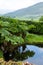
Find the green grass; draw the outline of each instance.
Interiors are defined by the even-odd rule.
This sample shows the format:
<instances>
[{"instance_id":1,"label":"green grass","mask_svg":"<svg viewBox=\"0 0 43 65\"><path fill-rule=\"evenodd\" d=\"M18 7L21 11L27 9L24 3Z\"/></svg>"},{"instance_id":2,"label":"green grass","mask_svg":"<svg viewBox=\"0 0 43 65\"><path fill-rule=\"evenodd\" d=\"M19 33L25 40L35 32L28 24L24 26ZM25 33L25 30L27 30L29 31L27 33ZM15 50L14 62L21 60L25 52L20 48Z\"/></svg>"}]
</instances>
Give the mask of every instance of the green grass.
<instances>
[{"instance_id":1,"label":"green grass","mask_svg":"<svg viewBox=\"0 0 43 65\"><path fill-rule=\"evenodd\" d=\"M0 58L3 58L3 53L0 49Z\"/></svg>"},{"instance_id":2,"label":"green grass","mask_svg":"<svg viewBox=\"0 0 43 65\"><path fill-rule=\"evenodd\" d=\"M33 44L34 43L39 44L43 44L43 35L39 35L33 34L28 34L25 39L27 43L32 43Z\"/></svg>"}]
</instances>

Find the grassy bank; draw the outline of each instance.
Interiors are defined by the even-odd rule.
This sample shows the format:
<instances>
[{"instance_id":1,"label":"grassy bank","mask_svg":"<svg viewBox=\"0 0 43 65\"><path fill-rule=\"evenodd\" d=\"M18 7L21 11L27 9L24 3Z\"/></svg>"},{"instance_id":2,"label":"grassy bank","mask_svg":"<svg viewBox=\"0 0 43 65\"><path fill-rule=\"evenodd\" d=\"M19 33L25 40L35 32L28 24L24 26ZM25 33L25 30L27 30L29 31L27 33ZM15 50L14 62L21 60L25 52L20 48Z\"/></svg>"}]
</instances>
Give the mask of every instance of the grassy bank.
<instances>
[{"instance_id":1,"label":"grassy bank","mask_svg":"<svg viewBox=\"0 0 43 65\"><path fill-rule=\"evenodd\" d=\"M26 43L33 44L43 44L43 35L39 35L33 34L28 34L25 39Z\"/></svg>"}]
</instances>

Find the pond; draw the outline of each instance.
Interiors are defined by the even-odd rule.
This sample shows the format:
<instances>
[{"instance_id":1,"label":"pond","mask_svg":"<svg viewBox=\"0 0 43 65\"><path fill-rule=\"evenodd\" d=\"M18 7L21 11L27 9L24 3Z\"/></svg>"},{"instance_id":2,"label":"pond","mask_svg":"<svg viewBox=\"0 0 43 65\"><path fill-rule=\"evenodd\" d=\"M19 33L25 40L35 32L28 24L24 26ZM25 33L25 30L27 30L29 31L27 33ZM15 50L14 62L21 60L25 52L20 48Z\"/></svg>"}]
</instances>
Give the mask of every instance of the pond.
<instances>
[{"instance_id":1,"label":"pond","mask_svg":"<svg viewBox=\"0 0 43 65\"><path fill-rule=\"evenodd\" d=\"M43 47L40 47L32 45L26 45L25 50L23 52L22 45L19 50L20 52L16 55L16 59L20 61L20 60L23 61L27 61L36 65L43 65Z\"/></svg>"},{"instance_id":2,"label":"pond","mask_svg":"<svg viewBox=\"0 0 43 65\"><path fill-rule=\"evenodd\" d=\"M16 50L14 50L14 54L12 54L10 53L9 56L7 56L8 54L4 56L7 58L8 61L8 57L9 57L10 59L13 57L13 59L14 61L27 61L36 65L43 65L43 47L39 45L39 47L38 46L34 46L34 45L25 45L25 46L21 46L17 48ZM13 56L11 57L11 56ZM2 53L2 52L1 52ZM1 55L1 54L0 54Z\"/></svg>"},{"instance_id":3,"label":"pond","mask_svg":"<svg viewBox=\"0 0 43 65\"><path fill-rule=\"evenodd\" d=\"M43 48L40 48L36 46L28 45L27 45L25 50L29 50L35 52L35 54L31 57L27 56L29 57L23 61L29 61L31 63L38 65L43 65Z\"/></svg>"}]
</instances>

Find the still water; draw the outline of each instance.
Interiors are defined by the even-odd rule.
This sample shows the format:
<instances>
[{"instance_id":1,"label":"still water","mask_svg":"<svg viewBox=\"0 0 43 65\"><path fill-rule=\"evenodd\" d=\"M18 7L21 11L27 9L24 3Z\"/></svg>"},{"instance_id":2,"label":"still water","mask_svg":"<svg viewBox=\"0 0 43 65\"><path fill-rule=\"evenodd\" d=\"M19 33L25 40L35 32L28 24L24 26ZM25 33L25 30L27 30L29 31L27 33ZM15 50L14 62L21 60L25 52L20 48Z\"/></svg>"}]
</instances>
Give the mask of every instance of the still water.
<instances>
[{"instance_id":1,"label":"still water","mask_svg":"<svg viewBox=\"0 0 43 65\"><path fill-rule=\"evenodd\" d=\"M36 65L43 65L43 47L40 47L32 45L25 45L27 46L23 48L25 48L23 52L22 45L19 49L20 52L18 54L17 52L16 59L20 61L20 60L23 61L27 61Z\"/></svg>"},{"instance_id":2,"label":"still water","mask_svg":"<svg viewBox=\"0 0 43 65\"><path fill-rule=\"evenodd\" d=\"M40 48L36 46L28 45L27 45L25 50L29 50L35 52L35 54L31 57L27 56L29 57L23 61L29 61L31 63L38 65L43 65L43 48Z\"/></svg>"},{"instance_id":3,"label":"still water","mask_svg":"<svg viewBox=\"0 0 43 65\"><path fill-rule=\"evenodd\" d=\"M8 55L8 51L4 56L6 57L4 57L6 61L6 58L8 61L8 57L10 60L11 58L15 61L27 61L36 65L43 65L43 47L39 45L40 47L32 45L23 45L25 46L21 46L15 49L14 52L15 53L10 53L10 51ZM0 52L1 53L0 56L2 56L2 52Z\"/></svg>"}]
</instances>

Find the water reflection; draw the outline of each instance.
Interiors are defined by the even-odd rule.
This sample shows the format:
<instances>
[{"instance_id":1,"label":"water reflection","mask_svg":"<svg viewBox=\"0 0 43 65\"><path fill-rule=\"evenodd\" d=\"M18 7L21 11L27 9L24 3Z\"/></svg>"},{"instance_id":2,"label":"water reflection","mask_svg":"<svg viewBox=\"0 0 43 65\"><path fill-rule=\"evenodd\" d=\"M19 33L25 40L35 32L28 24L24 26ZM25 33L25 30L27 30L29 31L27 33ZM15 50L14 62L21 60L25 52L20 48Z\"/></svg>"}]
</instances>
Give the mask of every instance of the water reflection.
<instances>
[{"instance_id":1,"label":"water reflection","mask_svg":"<svg viewBox=\"0 0 43 65\"><path fill-rule=\"evenodd\" d=\"M25 46L21 46L15 49L13 50L15 51L9 52L10 51L5 51L3 54L5 60L7 61L11 60L18 61L22 61L28 58L29 57L33 57L35 53L34 51L30 51L29 49L27 50L26 51L27 45L23 45Z\"/></svg>"},{"instance_id":2,"label":"water reflection","mask_svg":"<svg viewBox=\"0 0 43 65\"><path fill-rule=\"evenodd\" d=\"M37 46L31 45L27 45L27 46L26 50L34 51L35 53L36 54L32 57L29 57L25 60L23 61L29 61L29 62L34 64L37 65L43 65L43 48L41 48ZM27 49L27 48L28 48L29 49Z\"/></svg>"},{"instance_id":3,"label":"water reflection","mask_svg":"<svg viewBox=\"0 0 43 65\"><path fill-rule=\"evenodd\" d=\"M15 52L14 60L18 61L22 61L28 58L29 57L33 57L35 53L34 51L26 50L26 46L22 46L18 48Z\"/></svg>"},{"instance_id":4,"label":"water reflection","mask_svg":"<svg viewBox=\"0 0 43 65\"><path fill-rule=\"evenodd\" d=\"M42 48L43 48L43 44L36 44L35 46Z\"/></svg>"},{"instance_id":5,"label":"water reflection","mask_svg":"<svg viewBox=\"0 0 43 65\"><path fill-rule=\"evenodd\" d=\"M19 48L18 52L15 56L15 57L14 61L15 59L18 60L27 61L36 65L43 65L43 45L36 45L38 46L32 45L26 45L24 48L26 49L22 50L22 46L20 47Z\"/></svg>"},{"instance_id":6,"label":"water reflection","mask_svg":"<svg viewBox=\"0 0 43 65\"><path fill-rule=\"evenodd\" d=\"M21 46L15 49L14 50L12 53L10 52L5 53L4 57L5 55L4 59L5 57L5 61L7 59L8 60L12 59L16 61L29 61L29 62L34 64L37 65L43 65L43 46L42 48L43 45L36 45L38 46L32 45L24 45L26 46Z\"/></svg>"}]
</instances>

